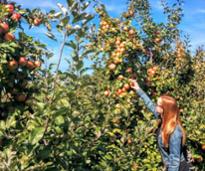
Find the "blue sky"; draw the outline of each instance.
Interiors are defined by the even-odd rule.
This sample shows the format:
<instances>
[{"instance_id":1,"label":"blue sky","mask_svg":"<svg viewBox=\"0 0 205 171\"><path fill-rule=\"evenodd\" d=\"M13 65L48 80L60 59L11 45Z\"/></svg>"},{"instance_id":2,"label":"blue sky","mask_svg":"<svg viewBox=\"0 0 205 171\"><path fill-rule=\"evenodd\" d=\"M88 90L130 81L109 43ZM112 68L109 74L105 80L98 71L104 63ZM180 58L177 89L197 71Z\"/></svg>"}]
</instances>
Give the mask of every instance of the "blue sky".
<instances>
[{"instance_id":1,"label":"blue sky","mask_svg":"<svg viewBox=\"0 0 205 171\"><path fill-rule=\"evenodd\" d=\"M205 45L205 0L184 0L185 2L183 6L184 12L184 16L182 22L180 26L181 30L186 34L189 34L193 51L200 45ZM36 28L32 28L31 30L27 30L28 33L43 42L47 44L48 48L54 53L54 57L48 62L56 62L58 58L60 44L62 35L56 32L59 39L59 42L54 42L49 39L45 36L46 30L43 26ZM52 9L58 10L56 3L61 2L59 3L65 4L66 0L12 0L20 4L24 7L33 8L39 7L44 11L48 11ZM121 12L126 10L127 4L127 0L103 0L99 1L106 5L107 9L111 16L115 17L119 16ZM154 17L155 21L159 21L159 22L164 20L162 13L162 9L160 5L160 0L150 0L152 9L152 14ZM63 58L69 59L70 54L68 49L66 49L63 54ZM64 60L60 66L61 70L66 70L68 67ZM85 61L85 65L88 66L92 63L89 61ZM172 3L176 0L166 0L170 3Z\"/></svg>"}]
</instances>

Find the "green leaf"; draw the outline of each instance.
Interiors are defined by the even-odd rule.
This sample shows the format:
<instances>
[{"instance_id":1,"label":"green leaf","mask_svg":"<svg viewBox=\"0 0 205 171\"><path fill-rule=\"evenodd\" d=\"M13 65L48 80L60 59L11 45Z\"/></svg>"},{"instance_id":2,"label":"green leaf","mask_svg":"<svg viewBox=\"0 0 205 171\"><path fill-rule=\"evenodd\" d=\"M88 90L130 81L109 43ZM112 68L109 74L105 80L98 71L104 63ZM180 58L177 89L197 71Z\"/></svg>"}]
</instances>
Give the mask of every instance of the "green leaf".
<instances>
[{"instance_id":1,"label":"green leaf","mask_svg":"<svg viewBox=\"0 0 205 171\"><path fill-rule=\"evenodd\" d=\"M72 22L73 24L84 19L86 19L86 18L88 14L86 13L82 13L82 14L74 16L74 18Z\"/></svg>"},{"instance_id":2,"label":"green leaf","mask_svg":"<svg viewBox=\"0 0 205 171\"><path fill-rule=\"evenodd\" d=\"M51 39L57 41L57 40L54 35L50 32L47 32L46 35Z\"/></svg>"},{"instance_id":3,"label":"green leaf","mask_svg":"<svg viewBox=\"0 0 205 171\"><path fill-rule=\"evenodd\" d=\"M61 21L62 24L60 25L65 26L67 25L69 21L69 17L65 16L67 17L64 17Z\"/></svg>"},{"instance_id":4,"label":"green leaf","mask_svg":"<svg viewBox=\"0 0 205 171\"><path fill-rule=\"evenodd\" d=\"M60 125L64 124L65 121L63 116L59 115L61 116L57 116L55 119L55 124L59 126Z\"/></svg>"},{"instance_id":5,"label":"green leaf","mask_svg":"<svg viewBox=\"0 0 205 171\"><path fill-rule=\"evenodd\" d=\"M76 47L78 46L74 43L75 42L71 40L71 41L66 43L65 45L70 47L74 49L78 48Z\"/></svg>"},{"instance_id":6,"label":"green leaf","mask_svg":"<svg viewBox=\"0 0 205 171\"><path fill-rule=\"evenodd\" d=\"M73 1L75 0L67 0L67 3L70 8L73 4L75 2Z\"/></svg>"},{"instance_id":7,"label":"green leaf","mask_svg":"<svg viewBox=\"0 0 205 171\"><path fill-rule=\"evenodd\" d=\"M31 144L35 144L39 142L39 140L43 137L45 129L44 127L37 127L39 128L35 128L34 131L33 129L29 137L30 142Z\"/></svg>"}]
</instances>

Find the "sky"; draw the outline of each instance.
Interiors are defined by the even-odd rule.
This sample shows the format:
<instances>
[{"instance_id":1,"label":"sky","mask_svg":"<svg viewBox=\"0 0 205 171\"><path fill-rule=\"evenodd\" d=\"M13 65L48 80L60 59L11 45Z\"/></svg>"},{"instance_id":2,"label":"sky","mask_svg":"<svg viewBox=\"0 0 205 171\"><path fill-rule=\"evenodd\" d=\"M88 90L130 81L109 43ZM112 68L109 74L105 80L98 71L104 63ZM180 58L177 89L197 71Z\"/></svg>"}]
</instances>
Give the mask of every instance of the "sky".
<instances>
[{"instance_id":1,"label":"sky","mask_svg":"<svg viewBox=\"0 0 205 171\"><path fill-rule=\"evenodd\" d=\"M183 7L184 12L184 16L180 25L180 29L182 30L184 34L188 34L190 37L192 51L194 51L197 47L201 45L205 45L205 0L185 0ZM37 28L27 29L25 30L28 34L33 36L37 39L46 44L50 50L54 53L54 57L49 60L49 62L56 63L58 59L59 50L62 36L59 32L57 34L59 42L54 42L45 36L46 30L43 26L41 26ZM60 3L65 4L67 0L12 0L26 8L37 8L35 7L41 8L44 12L48 11L52 9L59 10L56 3ZM112 17L118 17L121 13L127 9L127 0L99 0L106 6L107 10ZM160 4L160 0L150 0L152 11L152 15L157 22L164 21L163 13L162 8ZM67 63L63 60L59 68L64 72L68 67ZM65 49L63 55L63 59L69 59L70 52L69 49ZM87 60L86 59L85 66L89 66L93 63ZM177 0L167 0L167 2L171 4ZM92 21L96 23L96 20ZM92 8L90 11L92 12Z\"/></svg>"}]
</instances>

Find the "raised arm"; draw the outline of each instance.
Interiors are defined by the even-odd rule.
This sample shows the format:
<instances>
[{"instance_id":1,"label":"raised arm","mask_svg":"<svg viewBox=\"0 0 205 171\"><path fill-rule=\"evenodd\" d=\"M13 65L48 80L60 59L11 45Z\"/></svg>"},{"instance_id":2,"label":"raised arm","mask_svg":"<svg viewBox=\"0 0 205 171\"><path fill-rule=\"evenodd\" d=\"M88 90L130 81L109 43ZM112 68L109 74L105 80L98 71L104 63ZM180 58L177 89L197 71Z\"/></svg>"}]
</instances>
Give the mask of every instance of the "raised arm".
<instances>
[{"instance_id":1,"label":"raised arm","mask_svg":"<svg viewBox=\"0 0 205 171\"><path fill-rule=\"evenodd\" d=\"M154 115L157 120L159 117L159 115L156 111L156 106L144 91L139 87L138 83L134 80L130 80L131 82L131 87L134 89L144 102L146 106Z\"/></svg>"}]
</instances>

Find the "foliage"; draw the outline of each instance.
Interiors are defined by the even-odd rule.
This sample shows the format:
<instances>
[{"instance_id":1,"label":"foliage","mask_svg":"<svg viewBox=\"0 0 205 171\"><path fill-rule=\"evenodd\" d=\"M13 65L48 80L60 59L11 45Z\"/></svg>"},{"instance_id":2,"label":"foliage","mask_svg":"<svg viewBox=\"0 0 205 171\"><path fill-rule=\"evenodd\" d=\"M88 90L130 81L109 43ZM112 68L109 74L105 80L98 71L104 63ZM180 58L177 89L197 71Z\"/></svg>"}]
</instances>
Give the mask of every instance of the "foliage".
<instances>
[{"instance_id":1,"label":"foliage","mask_svg":"<svg viewBox=\"0 0 205 171\"><path fill-rule=\"evenodd\" d=\"M195 53L191 53L188 40L182 37L178 28L183 15L181 6L182 2L179 0L171 7L163 0L164 13L167 18L167 23L156 23L151 15L151 8L148 0L128 0L128 10L118 18L113 18L108 14L104 5L84 0L79 1L67 0L67 6L58 3L59 11L51 11L45 14L38 9L23 9L15 3L15 12L20 13L22 17L20 21L12 20L12 16L14 12L10 13L5 4L0 4L0 15L3 19L0 23L0 53L1 57L0 66L0 89L1 93L0 110L0 166L1 170L71 170L75 171L98 170L150 170L154 171L164 169L157 146L155 134L158 122L146 108L143 103L129 85L129 78L135 78L154 101L163 93L168 93L177 99L180 108L182 121L187 133L187 143L189 156L192 160L193 170L204 170L204 161L205 139L204 135L205 121L203 116L205 99L204 84L205 53L202 48L198 48ZM54 41L62 41L59 51L59 60L54 74L52 65L45 68L36 65L32 67L28 66L28 61L33 62L37 61L44 62L44 57L52 57L51 53L47 50L45 45L26 34L21 24L22 20L26 21L32 29L41 24L46 27L48 31L47 36ZM62 59L62 53L66 47L72 52L68 56L68 69L65 73L58 70ZM93 25L89 22L94 18L87 11L94 3L100 21L98 26ZM84 64L85 59L93 61L93 74L86 74L87 69ZM9 32L15 32L16 39L6 41L5 36ZM63 35L63 39L59 39L55 34L56 29ZM26 57L26 66L20 62L20 57ZM7 23L10 27L6 31L1 23ZM24 99L19 100L18 95L24 95ZM17 61L12 64L10 66L10 61Z\"/></svg>"}]
</instances>

